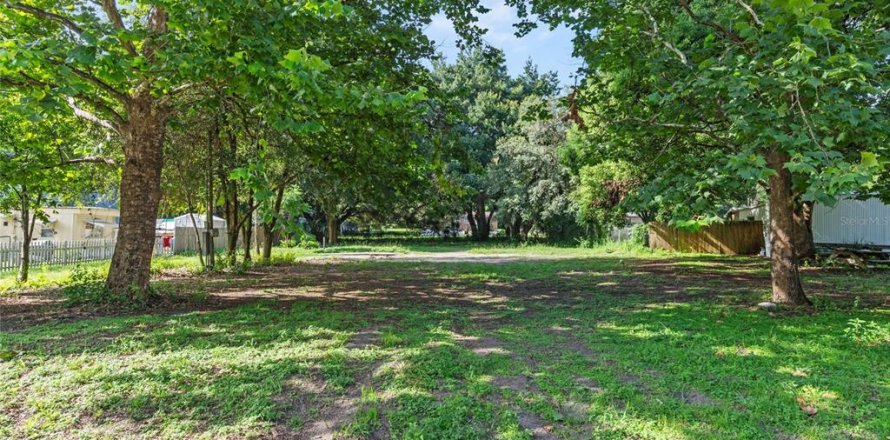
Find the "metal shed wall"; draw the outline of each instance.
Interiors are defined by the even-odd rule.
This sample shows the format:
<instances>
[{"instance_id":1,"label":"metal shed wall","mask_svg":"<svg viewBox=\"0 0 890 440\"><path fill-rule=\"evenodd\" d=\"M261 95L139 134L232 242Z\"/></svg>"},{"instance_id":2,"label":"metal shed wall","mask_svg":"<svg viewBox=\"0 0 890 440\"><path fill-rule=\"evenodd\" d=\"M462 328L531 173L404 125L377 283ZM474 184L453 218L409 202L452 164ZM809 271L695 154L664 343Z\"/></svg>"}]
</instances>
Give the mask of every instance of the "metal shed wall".
<instances>
[{"instance_id":1,"label":"metal shed wall","mask_svg":"<svg viewBox=\"0 0 890 440\"><path fill-rule=\"evenodd\" d=\"M813 222L813 234L815 242L824 244L871 245L877 245L890 247L890 206L874 198L863 201L845 198L838 201L837 205L833 207L817 204L814 209Z\"/></svg>"}]
</instances>

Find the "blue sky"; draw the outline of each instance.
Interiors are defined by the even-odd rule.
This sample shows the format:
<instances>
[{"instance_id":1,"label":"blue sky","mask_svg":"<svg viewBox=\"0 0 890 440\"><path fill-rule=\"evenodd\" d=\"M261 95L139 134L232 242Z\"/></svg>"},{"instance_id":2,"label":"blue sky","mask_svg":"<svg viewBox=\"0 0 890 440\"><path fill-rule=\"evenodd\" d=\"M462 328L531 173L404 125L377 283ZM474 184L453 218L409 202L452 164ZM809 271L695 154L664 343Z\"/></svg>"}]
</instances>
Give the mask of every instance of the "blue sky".
<instances>
[{"instance_id":1,"label":"blue sky","mask_svg":"<svg viewBox=\"0 0 890 440\"><path fill-rule=\"evenodd\" d=\"M580 60L572 57L572 32L562 26L551 32L546 26L537 29L522 38L516 38L514 25L518 20L515 9L504 4L503 0L483 0L482 3L492 11L480 17L480 26L489 30L483 38L486 43L505 52L508 70L514 75L520 73L527 59L532 58L541 71L554 71L558 73L563 86L570 86L575 83L572 75L582 64ZM455 42L458 38L450 21L443 15L437 15L425 33L436 42L438 49L450 61L454 61L458 52Z\"/></svg>"}]
</instances>

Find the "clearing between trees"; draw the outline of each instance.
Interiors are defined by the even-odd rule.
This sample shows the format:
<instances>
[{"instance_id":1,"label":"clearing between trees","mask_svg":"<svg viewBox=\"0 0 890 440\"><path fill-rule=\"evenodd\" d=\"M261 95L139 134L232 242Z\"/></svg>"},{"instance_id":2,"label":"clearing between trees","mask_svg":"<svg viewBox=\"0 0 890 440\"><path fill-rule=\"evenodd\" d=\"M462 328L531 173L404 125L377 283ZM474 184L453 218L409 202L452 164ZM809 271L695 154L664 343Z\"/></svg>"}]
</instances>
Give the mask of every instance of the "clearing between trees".
<instances>
[{"instance_id":1,"label":"clearing between trees","mask_svg":"<svg viewBox=\"0 0 890 440\"><path fill-rule=\"evenodd\" d=\"M415 252L310 256L297 262L214 275L192 275L168 268L156 277L155 288L169 296L164 306L150 311L64 308L57 291L44 289L0 296L0 352L0 436L12 438L627 438L675 439L680 438L885 439L890 432L890 344L886 331L890 316L890 271L854 272L838 269L802 269L803 281L817 306L807 311L761 310L755 304L770 297L769 261L751 258L677 255L629 249L591 250L544 247L473 249L456 247Z\"/></svg>"}]
</instances>

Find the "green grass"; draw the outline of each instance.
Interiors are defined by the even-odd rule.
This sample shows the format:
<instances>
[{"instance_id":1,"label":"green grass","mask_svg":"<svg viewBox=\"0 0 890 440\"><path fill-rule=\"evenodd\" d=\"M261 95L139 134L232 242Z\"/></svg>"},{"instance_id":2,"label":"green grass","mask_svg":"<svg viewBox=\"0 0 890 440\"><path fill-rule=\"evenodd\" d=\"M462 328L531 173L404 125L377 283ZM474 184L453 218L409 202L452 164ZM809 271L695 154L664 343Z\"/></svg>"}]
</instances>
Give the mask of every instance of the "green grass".
<instances>
[{"instance_id":1,"label":"green grass","mask_svg":"<svg viewBox=\"0 0 890 440\"><path fill-rule=\"evenodd\" d=\"M226 274L179 282L199 285L209 293L276 294L280 300L264 299L228 308L97 317L33 326L0 334L0 352L14 352L13 359L0 363L0 438L260 438L321 432L320 420L331 420L340 437L529 439L533 430L548 431L560 438L724 439L729 438L886 439L890 434L890 341L885 331L890 331L890 273L806 269L805 285L817 304L816 311L768 313L751 306L768 298L768 267L760 259L672 255L618 247L592 250L535 246L470 248L454 245L448 250L521 255L529 259L495 264L471 263L363 262L258 268L262 275ZM306 253L277 251L280 262L303 259ZM414 253L436 249L405 246ZM857 327L852 319L872 324Z\"/></svg>"}]
</instances>

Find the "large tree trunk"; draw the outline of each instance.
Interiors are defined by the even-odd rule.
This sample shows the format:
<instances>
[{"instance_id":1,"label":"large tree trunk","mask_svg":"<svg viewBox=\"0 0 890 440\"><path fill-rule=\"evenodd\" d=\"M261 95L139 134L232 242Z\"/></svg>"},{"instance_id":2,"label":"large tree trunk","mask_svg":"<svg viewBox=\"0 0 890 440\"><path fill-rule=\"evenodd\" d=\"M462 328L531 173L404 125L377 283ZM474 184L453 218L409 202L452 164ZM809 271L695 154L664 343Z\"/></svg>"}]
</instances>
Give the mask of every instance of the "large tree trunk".
<instances>
[{"instance_id":1,"label":"large tree trunk","mask_svg":"<svg viewBox=\"0 0 890 440\"><path fill-rule=\"evenodd\" d=\"M789 159L788 155L773 149L767 156L767 164L775 173L769 180L769 197L771 248L772 252L771 261L772 293L773 302L794 305L807 305L811 304L804 294L798 270L798 263L794 243L795 231L794 210L791 172L784 167Z\"/></svg>"},{"instance_id":2,"label":"large tree trunk","mask_svg":"<svg viewBox=\"0 0 890 440\"><path fill-rule=\"evenodd\" d=\"M511 227L511 240L522 240L522 236L521 232L522 228L522 217L519 215L515 215L513 223Z\"/></svg>"},{"instance_id":3,"label":"large tree trunk","mask_svg":"<svg viewBox=\"0 0 890 440\"><path fill-rule=\"evenodd\" d=\"M163 161L163 143L166 125L166 111L158 106L155 99L147 95L134 97L128 109L128 124L124 127L123 140L125 159L122 170L120 188L120 229L106 284L109 289L118 293L133 293L144 296L149 287L150 269L155 237L156 220L161 196L160 186Z\"/></svg>"},{"instance_id":4,"label":"large tree trunk","mask_svg":"<svg viewBox=\"0 0 890 440\"><path fill-rule=\"evenodd\" d=\"M303 214L303 218L305 218L308 224L310 231L315 238L318 244L322 244L325 236L325 216L320 207L313 205L311 211Z\"/></svg>"},{"instance_id":5,"label":"large tree trunk","mask_svg":"<svg viewBox=\"0 0 890 440\"><path fill-rule=\"evenodd\" d=\"M474 240L477 240L479 236L478 228L472 208L467 208L466 213L467 217L467 221L470 228L471 236Z\"/></svg>"},{"instance_id":6,"label":"large tree trunk","mask_svg":"<svg viewBox=\"0 0 890 440\"><path fill-rule=\"evenodd\" d=\"M479 194L474 201L474 207L473 209L468 210L468 219L473 230L473 239L479 241L487 241L490 235L490 218L486 215L485 206L487 198L485 194ZM475 212L471 211L475 208ZM472 227L475 223L475 228Z\"/></svg>"},{"instance_id":7,"label":"large tree trunk","mask_svg":"<svg viewBox=\"0 0 890 440\"><path fill-rule=\"evenodd\" d=\"M339 237L339 225L336 216L330 213L326 213L326 219L327 245L333 245L337 244Z\"/></svg>"},{"instance_id":8,"label":"large tree trunk","mask_svg":"<svg viewBox=\"0 0 890 440\"><path fill-rule=\"evenodd\" d=\"M270 262L272 250L274 242L275 226L273 220L273 224L263 224L263 243L261 256L261 260L266 263Z\"/></svg>"},{"instance_id":9,"label":"large tree trunk","mask_svg":"<svg viewBox=\"0 0 890 440\"><path fill-rule=\"evenodd\" d=\"M480 195L476 201L476 214L478 234L478 239L482 241L488 240L490 233L490 223L486 214L485 207L485 203L486 199L484 195Z\"/></svg>"},{"instance_id":10,"label":"large tree trunk","mask_svg":"<svg viewBox=\"0 0 890 440\"><path fill-rule=\"evenodd\" d=\"M795 250L799 261L808 260L814 260L816 257L816 251L812 229L812 224L813 202L801 201L795 204L794 217L795 230L794 239Z\"/></svg>"}]
</instances>

